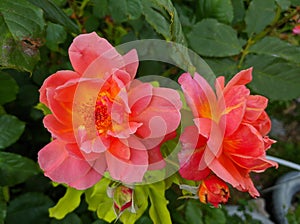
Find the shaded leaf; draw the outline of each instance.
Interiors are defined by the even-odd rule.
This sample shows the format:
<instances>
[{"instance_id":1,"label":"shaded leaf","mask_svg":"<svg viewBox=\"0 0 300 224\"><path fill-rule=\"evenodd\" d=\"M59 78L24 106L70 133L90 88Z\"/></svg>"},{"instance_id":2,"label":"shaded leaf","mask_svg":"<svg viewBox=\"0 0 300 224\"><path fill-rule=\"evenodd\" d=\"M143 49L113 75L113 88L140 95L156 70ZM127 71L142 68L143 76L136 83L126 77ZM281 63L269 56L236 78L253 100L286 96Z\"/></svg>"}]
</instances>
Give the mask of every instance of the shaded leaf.
<instances>
[{"instance_id":1,"label":"shaded leaf","mask_svg":"<svg viewBox=\"0 0 300 224\"><path fill-rule=\"evenodd\" d=\"M82 224L82 222L78 215L74 213L71 213L67 215L66 216L64 219L60 220L53 219L51 222L51 224Z\"/></svg>"},{"instance_id":2,"label":"shaded leaf","mask_svg":"<svg viewBox=\"0 0 300 224\"><path fill-rule=\"evenodd\" d=\"M178 16L180 20L182 27L184 33L185 33L189 32L192 26L192 25L196 23L196 16L194 13L194 9L191 8L186 5L182 5L180 4L174 3L174 5L178 14Z\"/></svg>"},{"instance_id":3,"label":"shaded leaf","mask_svg":"<svg viewBox=\"0 0 300 224\"><path fill-rule=\"evenodd\" d=\"M233 7L233 12L234 16L233 20L233 24L240 22L242 22L244 19L245 14L245 10L244 1L242 0L231 0Z\"/></svg>"},{"instance_id":4,"label":"shaded leaf","mask_svg":"<svg viewBox=\"0 0 300 224\"><path fill-rule=\"evenodd\" d=\"M300 0L291 0L291 4L294 6L299 6L300 4Z\"/></svg>"},{"instance_id":5,"label":"shaded leaf","mask_svg":"<svg viewBox=\"0 0 300 224\"><path fill-rule=\"evenodd\" d=\"M145 215L146 216L142 216L136 223L137 224L152 224L153 223L149 217Z\"/></svg>"},{"instance_id":6,"label":"shaded leaf","mask_svg":"<svg viewBox=\"0 0 300 224\"><path fill-rule=\"evenodd\" d=\"M108 0L94 0L92 1L93 7L93 15L99 18L101 18L108 14Z\"/></svg>"},{"instance_id":7,"label":"shaded leaf","mask_svg":"<svg viewBox=\"0 0 300 224\"><path fill-rule=\"evenodd\" d=\"M260 32L268 25L272 22L275 16L275 12L276 6L274 0L253 0L252 2L251 0L249 7L246 12L245 18L246 26L246 32L247 32L249 36L254 33L258 33Z\"/></svg>"},{"instance_id":8,"label":"shaded leaf","mask_svg":"<svg viewBox=\"0 0 300 224\"><path fill-rule=\"evenodd\" d=\"M25 84L21 86L20 85L17 101L20 106L32 106L39 102L39 90L37 86L32 84Z\"/></svg>"},{"instance_id":9,"label":"shaded leaf","mask_svg":"<svg viewBox=\"0 0 300 224\"><path fill-rule=\"evenodd\" d=\"M0 105L2 105L9 102L14 101L19 90L19 88L16 82L9 74L2 72L0 72Z\"/></svg>"},{"instance_id":10,"label":"shaded leaf","mask_svg":"<svg viewBox=\"0 0 300 224\"><path fill-rule=\"evenodd\" d=\"M30 2L35 5L44 10L46 17L51 21L55 23L57 23L61 25L71 32L78 33L79 33L79 29L77 25L65 14L63 10L58 7L52 0L37 0L39 1L33 0L27 0Z\"/></svg>"},{"instance_id":11,"label":"shaded leaf","mask_svg":"<svg viewBox=\"0 0 300 224\"><path fill-rule=\"evenodd\" d=\"M276 0L277 4L283 9L281 10L287 10L291 4L291 1L289 0Z\"/></svg>"},{"instance_id":12,"label":"shaded leaf","mask_svg":"<svg viewBox=\"0 0 300 224\"><path fill-rule=\"evenodd\" d=\"M17 141L23 132L25 127L25 123L21 121L16 117L12 115L5 114L0 116L0 149L6 148Z\"/></svg>"},{"instance_id":13,"label":"shaded leaf","mask_svg":"<svg viewBox=\"0 0 300 224\"><path fill-rule=\"evenodd\" d=\"M65 194L58 202L55 206L49 209L49 216L58 219L62 219L69 213L76 209L79 205L81 200L81 196L83 192L84 191L80 191L73 188L68 187L66 192Z\"/></svg>"},{"instance_id":14,"label":"shaded leaf","mask_svg":"<svg viewBox=\"0 0 300 224\"><path fill-rule=\"evenodd\" d=\"M4 221L6 217L7 210L7 206L4 194L4 187L1 187L0 185L0 222L1 224L5 222Z\"/></svg>"},{"instance_id":15,"label":"shaded leaf","mask_svg":"<svg viewBox=\"0 0 300 224\"><path fill-rule=\"evenodd\" d=\"M198 20L202 20L204 18L214 18L221 22L229 24L232 22L233 18L233 7L231 1L232 0L198 0L197 3L197 7L196 11Z\"/></svg>"},{"instance_id":16,"label":"shaded leaf","mask_svg":"<svg viewBox=\"0 0 300 224\"><path fill-rule=\"evenodd\" d=\"M47 26L46 33L46 45L49 49L53 51L57 51L59 50L59 46L58 45L62 43L66 40L67 36L67 34L65 31L64 27L60 25L49 22Z\"/></svg>"},{"instance_id":17,"label":"shaded leaf","mask_svg":"<svg viewBox=\"0 0 300 224\"><path fill-rule=\"evenodd\" d=\"M149 209L149 215L152 220L154 224L159 224L163 223L165 224L172 223L169 211L167 207L168 201L165 197L165 187L164 180L160 182L154 183L148 186L149 196L149 200L150 198L151 205Z\"/></svg>"},{"instance_id":18,"label":"shaded leaf","mask_svg":"<svg viewBox=\"0 0 300 224\"><path fill-rule=\"evenodd\" d=\"M103 220L98 219L91 224L107 224L107 222Z\"/></svg>"},{"instance_id":19,"label":"shaded leaf","mask_svg":"<svg viewBox=\"0 0 300 224\"><path fill-rule=\"evenodd\" d=\"M40 58L39 50L38 49L41 44L45 24L44 22L42 10L31 4L25 0L12 1L8 0L0 0L0 49L2 49L0 56L0 67L17 69L23 71L32 72L34 66Z\"/></svg>"},{"instance_id":20,"label":"shaded leaf","mask_svg":"<svg viewBox=\"0 0 300 224\"><path fill-rule=\"evenodd\" d=\"M37 164L30 159L21 156L21 155L5 152L0 152L0 186L12 186L23 182L28 178L32 176L37 174L39 171Z\"/></svg>"},{"instance_id":21,"label":"shaded leaf","mask_svg":"<svg viewBox=\"0 0 300 224\"><path fill-rule=\"evenodd\" d=\"M239 71L238 70L237 67L237 62L229 58L208 58L204 60L207 62L207 63L212 69L216 75L217 76L225 76L227 81L228 80Z\"/></svg>"},{"instance_id":22,"label":"shaded leaf","mask_svg":"<svg viewBox=\"0 0 300 224\"><path fill-rule=\"evenodd\" d=\"M236 31L231 27L227 25L220 23L214 19L205 19L194 25L191 32L187 36L190 45L195 51L201 55L205 56L214 57L223 57L236 55L240 53L242 49L242 43L238 40Z\"/></svg>"},{"instance_id":23,"label":"shaded leaf","mask_svg":"<svg viewBox=\"0 0 300 224\"><path fill-rule=\"evenodd\" d=\"M140 0L125 0L121 1L117 0L109 0L108 3L108 7L110 12L113 19L118 23L124 22L128 20L132 20L136 19L140 17L142 13L142 6Z\"/></svg>"},{"instance_id":24,"label":"shaded leaf","mask_svg":"<svg viewBox=\"0 0 300 224\"><path fill-rule=\"evenodd\" d=\"M226 224L226 218L224 212L220 209L216 209L216 208L205 205L203 205L207 208L205 209L206 211L204 217L204 223L224 224Z\"/></svg>"},{"instance_id":25,"label":"shaded leaf","mask_svg":"<svg viewBox=\"0 0 300 224\"><path fill-rule=\"evenodd\" d=\"M198 202L195 200L190 200L186 203L185 214L185 218L188 224L189 223L195 223L196 219L198 224L203 224L203 214L201 208L199 206L199 202Z\"/></svg>"},{"instance_id":26,"label":"shaded leaf","mask_svg":"<svg viewBox=\"0 0 300 224\"><path fill-rule=\"evenodd\" d=\"M263 54L275 57L278 57L294 63L300 64L300 47L292 45L287 42L275 37L265 37L265 38L253 45L249 48L249 52L260 54Z\"/></svg>"},{"instance_id":27,"label":"shaded leaf","mask_svg":"<svg viewBox=\"0 0 300 224\"><path fill-rule=\"evenodd\" d=\"M245 62L245 65L247 68L252 66L254 67L253 74L253 80L250 84L253 90L260 94L264 95L273 100L288 100L296 98L300 96L300 90L299 86L300 80L300 66L290 63L286 62L286 61L276 57L272 57L267 55L248 55Z\"/></svg>"},{"instance_id":28,"label":"shaded leaf","mask_svg":"<svg viewBox=\"0 0 300 224\"><path fill-rule=\"evenodd\" d=\"M161 34L166 40L170 40L181 44L186 45L186 41L184 36L179 18L177 12L175 8L170 0L143 0L142 2L143 10L143 14L147 22L155 29L157 33Z\"/></svg>"},{"instance_id":29,"label":"shaded leaf","mask_svg":"<svg viewBox=\"0 0 300 224\"><path fill-rule=\"evenodd\" d=\"M44 223L48 223L49 221L48 212L48 208L53 205L53 203L51 199L44 195L43 194L30 192L22 195L16 198L10 202L8 207L7 214L6 223L8 224L23 223L21 224Z\"/></svg>"}]
</instances>

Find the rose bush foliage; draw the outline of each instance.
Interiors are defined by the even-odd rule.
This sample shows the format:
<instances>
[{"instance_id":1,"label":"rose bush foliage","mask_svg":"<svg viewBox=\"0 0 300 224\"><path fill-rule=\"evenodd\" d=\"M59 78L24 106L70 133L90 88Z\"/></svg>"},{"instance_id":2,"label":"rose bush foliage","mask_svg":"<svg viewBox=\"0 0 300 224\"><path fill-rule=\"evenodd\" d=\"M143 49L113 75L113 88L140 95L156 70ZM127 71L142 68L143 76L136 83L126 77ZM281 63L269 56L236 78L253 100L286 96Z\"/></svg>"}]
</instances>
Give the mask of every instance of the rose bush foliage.
<instances>
[{"instance_id":1,"label":"rose bush foliage","mask_svg":"<svg viewBox=\"0 0 300 224\"><path fill-rule=\"evenodd\" d=\"M198 0L194 3L174 0L128 1L102 0L67 1L63 0L1 0L0 5L0 167L0 223L19 223L20 218L24 223L103 223L115 221L125 223L191 223L195 221L214 224L217 216L220 224L242 219L229 216L222 208L216 209L198 202L207 203L216 207L225 202L234 203L236 197L248 197L237 194L237 190L248 192L256 198L265 182L252 173L260 172L276 164L266 159L266 152L279 152L268 148L275 142L268 137L271 126L266 110L272 119L277 109L290 104L300 95L299 80L299 1L257 0L245 1L241 0L219 1ZM197 65L191 55L177 47L171 57L174 61L182 62L184 69L168 64L140 60L139 56L147 53L146 48L138 54L135 50L123 52L115 49L119 44L142 39L163 39L169 43L173 41L194 51L205 60ZM176 89L152 79L151 83L142 77L150 74L168 78L182 86ZM164 179L166 168L180 171ZM276 177L279 172L269 168L266 175ZM159 182L146 184L154 176L159 176ZM198 200L177 200L181 197L192 197ZM272 106L266 108L268 99ZM286 152L283 157L291 155Z\"/></svg>"}]
</instances>

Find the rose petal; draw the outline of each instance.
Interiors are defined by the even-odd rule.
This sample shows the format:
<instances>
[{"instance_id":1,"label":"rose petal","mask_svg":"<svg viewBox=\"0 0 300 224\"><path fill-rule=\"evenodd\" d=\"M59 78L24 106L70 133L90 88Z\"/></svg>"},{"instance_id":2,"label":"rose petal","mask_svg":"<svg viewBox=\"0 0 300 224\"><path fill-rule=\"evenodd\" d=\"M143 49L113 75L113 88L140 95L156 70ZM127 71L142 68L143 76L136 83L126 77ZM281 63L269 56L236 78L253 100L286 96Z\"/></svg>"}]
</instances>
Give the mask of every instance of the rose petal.
<instances>
[{"instance_id":1,"label":"rose petal","mask_svg":"<svg viewBox=\"0 0 300 224\"><path fill-rule=\"evenodd\" d=\"M111 45L106 39L99 37L95 32L87 34L82 34L76 37L71 45L69 49L69 56L73 67L79 74L83 74L93 61L99 57L114 60L112 59L116 58L120 56L118 52Z\"/></svg>"},{"instance_id":2,"label":"rose petal","mask_svg":"<svg viewBox=\"0 0 300 224\"><path fill-rule=\"evenodd\" d=\"M137 51L134 49L133 49L123 56L124 63L126 71L130 74L132 80L135 76L138 68L139 63L138 54L137 56Z\"/></svg>"},{"instance_id":3,"label":"rose petal","mask_svg":"<svg viewBox=\"0 0 300 224\"><path fill-rule=\"evenodd\" d=\"M134 143L125 143L127 144L121 143L118 139L112 143L110 150L106 152L106 158L108 166L108 169L112 178L123 182L124 183L128 183L141 182L145 173L148 168L148 155L146 150L141 150L141 145L135 141ZM139 148L135 149L130 148L132 146Z\"/></svg>"},{"instance_id":4,"label":"rose petal","mask_svg":"<svg viewBox=\"0 0 300 224\"><path fill-rule=\"evenodd\" d=\"M68 142L74 142L76 141L74 135L72 126L63 124L58 121L52 114L48 114L50 115L46 115L43 120L44 125L52 135L54 138L58 138L61 140Z\"/></svg>"},{"instance_id":5,"label":"rose petal","mask_svg":"<svg viewBox=\"0 0 300 224\"><path fill-rule=\"evenodd\" d=\"M189 73L185 73L180 76L178 81L181 85L181 87L183 91L187 102L193 113L195 117L210 118L214 116L213 112L216 108L215 107L216 103L216 99L212 89L204 78L202 78L199 74L195 73L194 76L194 80Z\"/></svg>"},{"instance_id":6,"label":"rose petal","mask_svg":"<svg viewBox=\"0 0 300 224\"><path fill-rule=\"evenodd\" d=\"M207 139L202 136L198 134L198 130L196 126L190 126L186 127L184 131L180 137L180 141L182 145L182 150L178 154L179 161L180 165L180 169L179 172L181 176L187 179L194 180L201 180L207 176L211 172L207 167L201 170L198 169L204 153L204 149Z\"/></svg>"},{"instance_id":7,"label":"rose petal","mask_svg":"<svg viewBox=\"0 0 300 224\"><path fill-rule=\"evenodd\" d=\"M44 103L45 105L49 107L48 98L49 97L53 98L54 97L53 95L49 95L47 92L48 89L55 89L60 86L64 84L68 81L74 79L78 79L79 77L80 76L76 73L72 71L59 71L54 74L53 74L46 79L43 84L39 91L40 93L40 102Z\"/></svg>"},{"instance_id":8,"label":"rose petal","mask_svg":"<svg viewBox=\"0 0 300 224\"><path fill-rule=\"evenodd\" d=\"M253 122L251 122L251 126L252 125L259 131L262 136L264 136L268 134L270 132L271 128L271 121L268 115L265 111L263 111L257 120Z\"/></svg>"},{"instance_id":9,"label":"rose petal","mask_svg":"<svg viewBox=\"0 0 300 224\"><path fill-rule=\"evenodd\" d=\"M268 99L265 97L258 95L249 95L247 99L247 104L245 114L243 120L246 122L252 122L258 119L267 106L268 103Z\"/></svg>"},{"instance_id":10,"label":"rose petal","mask_svg":"<svg viewBox=\"0 0 300 224\"><path fill-rule=\"evenodd\" d=\"M179 94L175 90L164 88L153 88L153 95L150 103L144 111L138 115L131 118L131 120L143 124L141 127L139 127L136 133L139 136L143 138L164 138L164 136L176 130L180 122L181 116L179 110L181 107L181 103ZM150 147L152 148L156 146Z\"/></svg>"},{"instance_id":11,"label":"rose petal","mask_svg":"<svg viewBox=\"0 0 300 224\"><path fill-rule=\"evenodd\" d=\"M248 68L250 69L243 70L238 73L229 81L225 87L224 92L225 92L230 89L234 86L241 85L245 85L252 81L252 72L253 68Z\"/></svg>"},{"instance_id":12,"label":"rose petal","mask_svg":"<svg viewBox=\"0 0 300 224\"><path fill-rule=\"evenodd\" d=\"M148 107L152 98L152 92L153 88L151 84L149 83L143 83L137 80L134 80L131 84L128 94L128 101L131 112L130 117L134 117L140 114L144 109Z\"/></svg>"},{"instance_id":13,"label":"rose petal","mask_svg":"<svg viewBox=\"0 0 300 224\"><path fill-rule=\"evenodd\" d=\"M249 89L248 89L244 86L233 86L232 88L227 90L224 95L225 103L226 108L222 108L223 112L223 113L226 117L226 135L231 135L239 126L243 118L245 112L247 99L250 93Z\"/></svg>"},{"instance_id":14,"label":"rose petal","mask_svg":"<svg viewBox=\"0 0 300 224\"><path fill-rule=\"evenodd\" d=\"M254 186L254 185L248 173L244 170L240 168L237 168L233 162L229 159L226 157L221 157L221 158L214 160L210 165L210 169L220 178L226 182L231 184L234 187L241 191L248 191L252 197L258 197L259 193Z\"/></svg>"},{"instance_id":15,"label":"rose petal","mask_svg":"<svg viewBox=\"0 0 300 224\"><path fill-rule=\"evenodd\" d=\"M54 140L44 147L38 154L38 161L40 166L44 171L45 175L52 179L54 181L60 183L65 183L75 188L80 189L85 189L93 185L100 180L101 176L99 173L98 175L94 174L91 176L94 178L90 178L90 174L92 168L91 165L84 160L69 155L65 147L65 143L58 140Z\"/></svg>"}]
</instances>

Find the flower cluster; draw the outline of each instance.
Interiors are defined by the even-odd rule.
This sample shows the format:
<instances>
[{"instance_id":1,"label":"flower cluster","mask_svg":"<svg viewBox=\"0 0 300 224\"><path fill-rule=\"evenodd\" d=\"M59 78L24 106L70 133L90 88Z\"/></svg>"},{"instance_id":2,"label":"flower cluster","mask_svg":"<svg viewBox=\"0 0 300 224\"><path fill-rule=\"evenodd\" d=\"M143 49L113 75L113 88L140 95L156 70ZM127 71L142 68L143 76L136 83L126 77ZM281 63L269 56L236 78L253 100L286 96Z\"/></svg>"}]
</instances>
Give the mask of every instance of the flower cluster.
<instances>
[{"instance_id":1,"label":"flower cluster","mask_svg":"<svg viewBox=\"0 0 300 224\"><path fill-rule=\"evenodd\" d=\"M38 161L46 176L59 183L65 183L72 187L79 189L89 188L99 181L107 170L113 179L126 183L141 182L146 171L150 169L161 169L165 164L160 149L161 144L173 136L180 122L180 113L181 103L179 94L174 89L154 87L149 83L144 83L134 79L138 65L137 52L133 50L122 56L104 39L100 37L95 33L81 35L75 38L69 49L70 60L75 71L59 71L46 79L40 90L40 101L50 108L52 113L44 117L44 125L52 133L53 141L40 150L38 156Z\"/></svg>"},{"instance_id":2,"label":"flower cluster","mask_svg":"<svg viewBox=\"0 0 300 224\"><path fill-rule=\"evenodd\" d=\"M182 145L182 149L179 154L180 168L179 172L182 177L191 180L200 181L205 179L212 175L218 176L222 180L241 191L248 191L252 197L260 196L250 177L250 172L262 172L266 169L277 164L266 159L266 151L275 141L268 138L267 134L270 130L271 124L270 120L265 110L268 101L265 97L258 95L250 95L250 91L245 85L251 81L252 77L252 69L244 70L237 74L225 85L224 77L217 77L215 84L215 92L203 77L196 73L193 78L188 72L184 74L178 79L184 92L187 102L191 109L194 117L194 125L186 127L180 138ZM221 201L224 202L224 194L221 190L220 195ZM202 194L202 187L200 186L199 194ZM200 199L204 195L199 195ZM215 200L211 201L215 205Z\"/></svg>"},{"instance_id":3,"label":"flower cluster","mask_svg":"<svg viewBox=\"0 0 300 224\"><path fill-rule=\"evenodd\" d=\"M182 118L180 112L182 104L179 93L174 89L153 86L135 79L138 66L138 54L133 50L122 56L105 39L101 38L95 33L79 35L75 38L69 49L69 55L74 71L59 71L47 78L40 89L40 101L48 107L52 113L45 116L44 125L52 135L53 140L38 152L38 161L46 176L57 183L64 183L77 189L86 189L96 184L106 172L114 180L122 183L121 187L116 188L111 196L114 200L114 208L120 213L129 207L133 208L133 189L124 186L142 182L145 174L149 170L158 170L166 165L160 149L163 143L176 136L176 131ZM216 78L215 91L197 72L192 76L188 73L182 74L178 81L181 86L194 117L194 125L186 127L180 136L181 150L178 155L180 168L179 172L183 178L200 182L198 193L201 202L210 203L217 207L219 203L226 203L230 195L227 183L242 191L247 191L254 197L259 195L250 177L250 172L263 172L266 168L278 165L266 159L266 150L275 142L267 137L272 123L265 111L268 101L264 96L252 95L245 85L252 80L252 68L241 72L225 85L224 77Z\"/></svg>"}]
</instances>

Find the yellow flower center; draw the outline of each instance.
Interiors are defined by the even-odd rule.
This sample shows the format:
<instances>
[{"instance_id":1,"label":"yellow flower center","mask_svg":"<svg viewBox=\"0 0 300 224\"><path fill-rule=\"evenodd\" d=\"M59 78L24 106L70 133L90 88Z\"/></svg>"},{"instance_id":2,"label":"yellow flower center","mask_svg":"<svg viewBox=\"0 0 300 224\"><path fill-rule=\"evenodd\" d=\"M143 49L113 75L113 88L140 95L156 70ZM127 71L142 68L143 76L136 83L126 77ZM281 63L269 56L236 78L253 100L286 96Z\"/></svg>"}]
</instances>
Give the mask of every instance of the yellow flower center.
<instances>
[{"instance_id":1,"label":"yellow flower center","mask_svg":"<svg viewBox=\"0 0 300 224\"><path fill-rule=\"evenodd\" d=\"M105 133L110 129L111 129L112 122L111 121L111 110L112 100L109 93L107 92L99 92L96 102L95 109L95 121L96 129L98 130L98 134L100 134L100 135Z\"/></svg>"}]
</instances>

